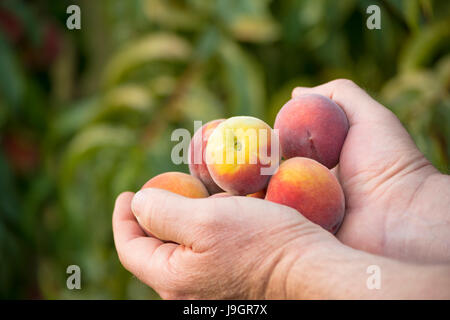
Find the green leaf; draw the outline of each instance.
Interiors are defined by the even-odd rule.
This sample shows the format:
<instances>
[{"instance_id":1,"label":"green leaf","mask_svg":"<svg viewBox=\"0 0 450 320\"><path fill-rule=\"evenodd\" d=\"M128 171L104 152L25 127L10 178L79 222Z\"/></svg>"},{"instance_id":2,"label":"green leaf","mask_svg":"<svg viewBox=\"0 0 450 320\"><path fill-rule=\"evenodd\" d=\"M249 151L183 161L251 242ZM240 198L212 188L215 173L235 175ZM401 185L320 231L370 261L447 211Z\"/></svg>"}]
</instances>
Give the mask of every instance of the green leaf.
<instances>
[{"instance_id":1,"label":"green leaf","mask_svg":"<svg viewBox=\"0 0 450 320\"><path fill-rule=\"evenodd\" d=\"M233 115L248 115L258 117L262 116L265 102L265 94L264 77L257 63L238 46L231 41L224 40L220 47L220 56L222 64L222 72L228 94L229 101L228 102L230 107L229 112Z\"/></svg>"},{"instance_id":2,"label":"green leaf","mask_svg":"<svg viewBox=\"0 0 450 320\"><path fill-rule=\"evenodd\" d=\"M152 22L167 28L187 30L198 30L204 23L202 16L195 11L191 10L191 8L176 2L163 0L144 0L144 4L145 12L150 20Z\"/></svg>"},{"instance_id":3,"label":"green leaf","mask_svg":"<svg viewBox=\"0 0 450 320\"><path fill-rule=\"evenodd\" d=\"M72 176L77 165L84 157L92 153L100 150L104 148L120 148L127 147L135 143L135 133L129 129L102 124L99 124L85 129L75 136L69 144L65 153L61 168L61 177L63 181L69 181Z\"/></svg>"},{"instance_id":4,"label":"green leaf","mask_svg":"<svg viewBox=\"0 0 450 320\"><path fill-rule=\"evenodd\" d=\"M411 38L404 47L400 56L399 65L401 71L413 69L426 66L432 61L438 51L450 42L450 20L448 20L439 22L427 27L421 32Z\"/></svg>"},{"instance_id":5,"label":"green leaf","mask_svg":"<svg viewBox=\"0 0 450 320\"><path fill-rule=\"evenodd\" d=\"M177 101L176 110L181 112L184 120L184 122L192 124L196 120L200 120L205 122L224 117L224 107L221 101L201 82L197 82L191 86L187 93L184 94L182 98Z\"/></svg>"},{"instance_id":6,"label":"green leaf","mask_svg":"<svg viewBox=\"0 0 450 320\"><path fill-rule=\"evenodd\" d=\"M72 135L83 128L93 120L101 107L101 99L96 96L80 100L64 109L53 117L52 125L51 138L55 140L61 140Z\"/></svg>"},{"instance_id":7,"label":"green leaf","mask_svg":"<svg viewBox=\"0 0 450 320\"><path fill-rule=\"evenodd\" d=\"M102 107L98 110L96 115L93 117L93 121L97 122L119 117L121 123L125 123L126 119L134 116L142 119L142 116L148 115L154 109L154 101L151 93L149 89L142 85L132 84L127 84L116 87L107 92L104 97L102 103Z\"/></svg>"},{"instance_id":8,"label":"green leaf","mask_svg":"<svg viewBox=\"0 0 450 320\"><path fill-rule=\"evenodd\" d=\"M153 33L129 44L121 50L114 56L106 67L105 76L105 83L109 86L119 83L126 75L135 69L145 64L156 61L165 61L180 62L185 61L191 56L191 46L186 40L174 34L161 32L162 33Z\"/></svg>"},{"instance_id":9,"label":"green leaf","mask_svg":"<svg viewBox=\"0 0 450 320\"><path fill-rule=\"evenodd\" d=\"M280 28L278 24L271 15L268 9L269 3L271 1L263 0L249 0L245 1L235 0L218 0L216 7L216 14L221 17L225 25L231 33L233 37L240 41L257 42L271 42L277 40L280 35Z\"/></svg>"}]
</instances>

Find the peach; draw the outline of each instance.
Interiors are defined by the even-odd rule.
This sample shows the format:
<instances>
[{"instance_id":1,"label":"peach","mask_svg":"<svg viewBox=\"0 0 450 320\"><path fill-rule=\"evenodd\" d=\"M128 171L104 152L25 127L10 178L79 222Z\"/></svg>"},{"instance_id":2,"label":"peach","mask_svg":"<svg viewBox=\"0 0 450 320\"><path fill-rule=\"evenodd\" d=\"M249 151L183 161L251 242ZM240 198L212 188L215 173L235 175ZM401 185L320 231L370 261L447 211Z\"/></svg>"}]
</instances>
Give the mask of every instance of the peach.
<instances>
[{"instance_id":1,"label":"peach","mask_svg":"<svg viewBox=\"0 0 450 320\"><path fill-rule=\"evenodd\" d=\"M316 94L304 94L288 101L281 109L277 115L273 129L279 129L279 136L282 154L285 159L296 157L306 157L311 158L321 163L330 169L334 167L338 164L341 150L349 128L348 120L344 111L332 100L324 96Z\"/></svg>"},{"instance_id":2,"label":"peach","mask_svg":"<svg viewBox=\"0 0 450 320\"><path fill-rule=\"evenodd\" d=\"M266 194L266 189L263 189L259 191L251 194L248 194L247 197L252 197L257 198L264 199Z\"/></svg>"},{"instance_id":3,"label":"peach","mask_svg":"<svg viewBox=\"0 0 450 320\"><path fill-rule=\"evenodd\" d=\"M220 119L211 121L202 126L199 130L196 131L190 143L189 150L189 169L191 174L201 180L211 195L212 194L217 193L223 191L214 181L211 177L206 164L205 158L205 154L207 142L209 137L213 131L224 119Z\"/></svg>"},{"instance_id":4,"label":"peach","mask_svg":"<svg viewBox=\"0 0 450 320\"><path fill-rule=\"evenodd\" d=\"M207 189L199 179L185 173L177 172L167 172L158 175L154 177L144 184L142 189L147 188L157 188L166 190L186 197L193 198L204 198L209 196Z\"/></svg>"},{"instance_id":5,"label":"peach","mask_svg":"<svg viewBox=\"0 0 450 320\"><path fill-rule=\"evenodd\" d=\"M273 132L269 125L257 118L246 116L239 116L230 118L219 124L209 137L206 149L206 160L208 170L212 178L218 186L227 192L233 195L245 195L256 192L266 187L271 175L278 165L280 158L280 154L277 140L274 144L275 152L272 152L272 136Z\"/></svg>"},{"instance_id":6,"label":"peach","mask_svg":"<svg viewBox=\"0 0 450 320\"><path fill-rule=\"evenodd\" d=\"M232 195L226 192L219 192L221 193L217 193L210 196L209 198L222 198L231 197Z\"/></svg>"},{"instance_id":7,"label":"peach","mask_svg":"<svg viewBox=\"0 0 450 320\"><path fill-rule=\"evenodd\" d=\"M339 227L343 219L345 210L345 200L343 191L338 181L328 168L313 159L299 157L295 157L285 161L280 166L277 172L274 174L269 183L265 199L270 201L289 206L295 209L308 219L334 234Z\"/></svg>"}]
</instances>

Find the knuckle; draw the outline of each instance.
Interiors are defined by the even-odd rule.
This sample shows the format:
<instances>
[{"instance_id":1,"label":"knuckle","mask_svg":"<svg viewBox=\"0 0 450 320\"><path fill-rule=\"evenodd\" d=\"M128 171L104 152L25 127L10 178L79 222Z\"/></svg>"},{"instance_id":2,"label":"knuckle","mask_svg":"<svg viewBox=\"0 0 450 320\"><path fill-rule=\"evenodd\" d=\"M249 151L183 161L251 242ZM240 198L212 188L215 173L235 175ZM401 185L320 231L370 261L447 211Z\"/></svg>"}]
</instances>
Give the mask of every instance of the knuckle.
<instances>
[{"instance_id":1,"label":"knuckle","mask_svg":"<svg viewBox=\"0 0 450 320\"><path fill-rule=\"evenodd\" d=\"M127 191L120 193L117 197L117 201L124 199L126 199L133 196L134 194L135 193L128 191Z\"/></svg>"},{"instance_id":2,"label":"knuckle","mask_svg":"<svg viewBox=\"0 0 450 320\"><path fill-rule=\"evenodd\" d=\"M291 92L291 97L293 98L298 95L300 94L300 92L301 88L299 87L295 87Z\"/></svg>"},{"instance_id":3,"label":"knuckle","mask_svg":"<svg viewBox=\"0 0 450 320\"><path fill-rule=\"evenodd\" d=\"M132 202L131 201L134 195L134 193L130 192L122 192L116 197L114 207L114 213L118 213L118 209L126 203Z\"/></svg>"},{"instance_id":4,"label":"knuckle","mask_svg":"<svg viewBox=\"0 0 450 320\"><path fill-rule=\"evenodd\" d=\"M333 81L335 82L336 86L341 87L357 87L357 86L352 80L344 78L340 78Z\"/></svg>"}]
</instances>

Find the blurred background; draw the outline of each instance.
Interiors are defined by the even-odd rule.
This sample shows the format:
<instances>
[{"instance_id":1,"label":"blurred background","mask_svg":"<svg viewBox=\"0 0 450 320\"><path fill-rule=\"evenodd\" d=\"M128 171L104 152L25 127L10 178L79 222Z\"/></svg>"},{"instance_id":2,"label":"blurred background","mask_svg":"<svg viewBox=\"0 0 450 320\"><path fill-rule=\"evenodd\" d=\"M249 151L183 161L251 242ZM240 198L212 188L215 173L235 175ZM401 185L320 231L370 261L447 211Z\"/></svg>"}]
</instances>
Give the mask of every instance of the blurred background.
<instances>
[{"instance_id":1,"label":"blurred background","mask_svg":"<svg viewBox=\"0 0 450 320\"><path fill-rule=\"evenodd\" d=\"M112 238L111 219L115 197L122 191L139 189L150 177L168 170L189 171L186 165L175 166L170 159L171 148L177 143L170 140L171 131L181 127L193 131L193 120L208 120L236 115L254 115L273 125L276 113L289 98L291 90L297 85L312 86L337 78L350 78L397 114L420 148L439 170L449 174L450 137L450 2L445 0L311 0L57 0L1 0L0 5L0 298L49 299L157 299L158 295L127 272L119 263ZM81 30L68 30L66 8L75 3L81 8ZM381 30L368 30L366 8L374 3L381 8ZM68 290L66 268L73 263L81 268L81 290Z\"/></svg>"}]
</instances>

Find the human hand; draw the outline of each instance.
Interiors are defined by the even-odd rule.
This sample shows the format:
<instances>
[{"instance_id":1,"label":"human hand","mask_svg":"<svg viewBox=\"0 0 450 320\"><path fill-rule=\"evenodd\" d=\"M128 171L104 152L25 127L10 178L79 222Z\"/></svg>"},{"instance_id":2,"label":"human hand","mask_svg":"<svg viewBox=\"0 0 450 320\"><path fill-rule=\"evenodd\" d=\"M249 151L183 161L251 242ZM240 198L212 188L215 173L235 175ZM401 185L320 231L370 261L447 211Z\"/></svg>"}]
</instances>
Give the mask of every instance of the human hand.
<instances>
[{"instance_id":1,"label":"human hand","mask_svg":"<svg viewBox=\"0 0 450 320\"><path fill-rule=\"evenodd\" d=\"M324 246L331 249L340 245L336 238L320 227L310 222L294 209L259 199L243 197L194 199L186 198L160 189L143 189L135 195L130 192L121 194L117 199L113 216L113 227L115 243L119 257L123 265L139 279L156 290L164 298L230 299L243 298L287 298L286 287L286 279L293 264L309 254L313 254L315 248ZM145 229L150 236L146 236L141 226Z\"/></svg>"},{"instance_id":2,"label":"human hand","mask_svg":"<svg viewBox=\"0 0 450 320\"><path fill-rule=\"evenodd\" d=\"M448 298L450 285L449 268L444 265L438 266L409 265L349 248L341 243L327 231L307 220L294 209L254 198L242 197L195 199L186 198L163 190L153 189L143 189L133 199L134 193L123 193L117 199L113 217L114 238L119 257L123 265L139 279L154 289L165 299L310 299L352 299L381 298L385 299L410 298ZM382 270L383 284L382 290L370 290L366 287L367 267L375 264ZM141 226L148 232L147 236Z\"/></svg>"},{"instance_id":3,"label":"human hand","mask_svg":"<svg viewBox=\"0 0 450 320\"><path fill-rule=\"evenodd\" d=\"M352 249L344 245L329 233L307 220L293 209L258 199L239 197L207 199L188 199L162 190L147 189L140 191L134 199L132 193L124 193L117 199L113 219L114 236L119 257L123 265L145 283L151 286L164 298L386 298L411 297L416 298L449 297L448 266L421 266L405 264ZM349 118L350 129L341 154L338 176L343 186L347 202L347 215L337 236L343 242L353 247L389 256L412 260L441 262L449 260L448 218L449 197L446 193L449 185L448 177L438 173L424 158L394 115L376 102L351 82L339 80L314 88L297 88L293 94L316 92L330 97L342 107ZM365 288L366 268L373 264L381 266L390 286L384 291L369 291ZM413 277L417 279L412 283L407 280Z\"/></svg>"},{"instance_id":4,"label":"human hand","mask_svg":"<svg viewBox=\"0 0 450 320\"><path fill-rule=\"evenodd\" d=\"M374 253L402 259L420 261L450 261L450 177L439 173L417 148L407 132L393 113L374 100L354 83L348 80L336 80L313 88L298 87L292 91L293 97L308 93L322 94L332 99L344 109L349 120L350 128L341 153L337 172L346 197L346 216L337 236L342 242L353 247Z\"/></svg>"}]
</instances>

